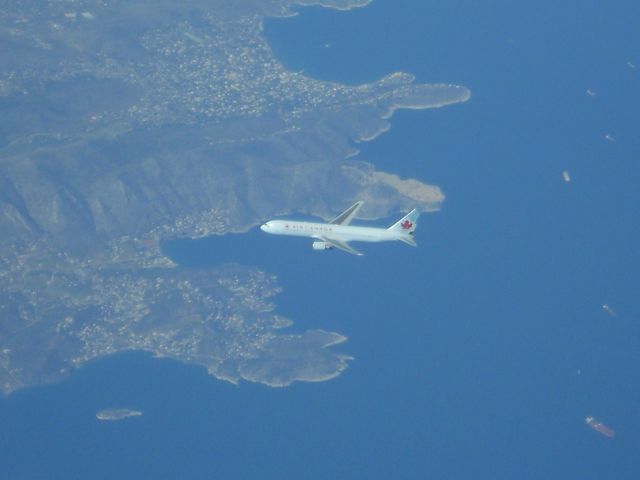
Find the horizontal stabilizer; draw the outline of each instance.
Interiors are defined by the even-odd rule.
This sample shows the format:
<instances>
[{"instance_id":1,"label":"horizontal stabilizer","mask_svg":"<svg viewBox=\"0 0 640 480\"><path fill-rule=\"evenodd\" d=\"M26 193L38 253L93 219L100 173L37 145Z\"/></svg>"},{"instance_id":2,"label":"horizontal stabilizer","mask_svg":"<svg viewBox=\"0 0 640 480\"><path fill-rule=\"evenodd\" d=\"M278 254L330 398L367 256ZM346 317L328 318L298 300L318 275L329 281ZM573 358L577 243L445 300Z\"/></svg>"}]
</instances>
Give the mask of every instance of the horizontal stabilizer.
<instances>
[{"instance_id":1,"label":"horizontal stabilizer","mask_svg":"<svg viewBox=\"0 0 640 480\"><path fill-rule=\"evenodd\" d=\"M415 247L417 246L417 242L416 242L414 237L410 235L406 235L408 236L403 236L399 238L402 241L407 244Z\"/></svg>"}]
</instances>

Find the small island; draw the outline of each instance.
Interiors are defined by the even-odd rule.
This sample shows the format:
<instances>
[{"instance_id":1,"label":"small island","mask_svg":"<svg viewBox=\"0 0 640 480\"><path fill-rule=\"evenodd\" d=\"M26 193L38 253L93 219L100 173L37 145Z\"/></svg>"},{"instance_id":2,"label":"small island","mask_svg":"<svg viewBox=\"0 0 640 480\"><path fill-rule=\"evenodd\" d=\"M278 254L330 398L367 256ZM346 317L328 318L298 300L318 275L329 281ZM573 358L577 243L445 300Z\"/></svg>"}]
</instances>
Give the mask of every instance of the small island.
<instances>
[{"instance_id":1,"label":"small island","mask_svg":"<svg viewBox=\"0 0 640 480\"><path fill-rule=\"evenodd\" d=\"M131 417L140 416L144 413L141 411L132 409L124 408L109 408L98 411L96 414L96 419L103 421L116 421L125 419Z\"/></svg>"}]
</instances>

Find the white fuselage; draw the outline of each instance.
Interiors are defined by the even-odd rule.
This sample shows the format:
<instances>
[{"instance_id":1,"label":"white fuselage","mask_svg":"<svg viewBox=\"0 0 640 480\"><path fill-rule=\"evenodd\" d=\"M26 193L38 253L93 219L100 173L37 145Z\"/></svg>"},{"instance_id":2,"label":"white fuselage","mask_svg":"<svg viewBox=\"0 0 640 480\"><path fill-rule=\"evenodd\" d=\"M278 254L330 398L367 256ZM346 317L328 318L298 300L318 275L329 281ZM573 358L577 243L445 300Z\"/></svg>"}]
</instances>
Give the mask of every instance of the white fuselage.
<instances>
[{"instance_id":1,"label":"white fuselage","mask_svg":"<svg viewBox=\"0 0 640 480\"><path fill-rule=\"evenodd\" d=\"M365 227L345 225L281 220L272 220L264 224L260 227L264 232L272 234L308 237L319 239L326 238L346 242L356 241L365 242L375 242L401 240L401 236L407 236L407 233L394 232L384 228Z\"/></svg>"}]
</instances>

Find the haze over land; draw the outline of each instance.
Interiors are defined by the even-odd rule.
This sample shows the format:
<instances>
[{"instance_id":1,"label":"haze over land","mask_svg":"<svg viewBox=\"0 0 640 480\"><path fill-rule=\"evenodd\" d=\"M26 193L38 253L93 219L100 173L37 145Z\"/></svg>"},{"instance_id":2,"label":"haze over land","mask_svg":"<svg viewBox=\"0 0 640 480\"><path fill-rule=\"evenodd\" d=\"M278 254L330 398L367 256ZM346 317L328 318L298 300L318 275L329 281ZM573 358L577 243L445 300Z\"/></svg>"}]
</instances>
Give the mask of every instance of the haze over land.
<instances>
[{"instance_id":1,"label":"haze over land","mask_svg":"<svg viewBox=\"0 0 640 480\"><path fill-rule=\"evenodd\" d=\"M6 6L0 14L2 65L0 72L0 253L0 390L7 393L19 388L58 380L88 360L127 350L143 350L206 367L213 376L234 382L244 379L281 387L297 380L316 381L332 378L346 368L349 357L326 348L345 339L342 335L317 329L297 334L282 330L292 322L276 313L272 297L280 291L274 277L251 266L229 265L197 271L176 266L158 249L160 240L244 231L264 218L295 211L330 217L358 198L368 201L362 213L372 219L415 206L436 211L444 198L438 187L377 171L371 164L353 159L355 142L371 139L389 128L389 117L396 108L432 108L468 100L470 91L461 86L416 84L412 75L397 72L370 84L351 86L319 81L286 70L275 58L260 32L264 17L290 14L290 1L196 1L187 3L128 1L97 5L93 2L46 3L35 1ZM317 3L344 9L369 3L325 0Z\"/></svg>"}]
</instances>

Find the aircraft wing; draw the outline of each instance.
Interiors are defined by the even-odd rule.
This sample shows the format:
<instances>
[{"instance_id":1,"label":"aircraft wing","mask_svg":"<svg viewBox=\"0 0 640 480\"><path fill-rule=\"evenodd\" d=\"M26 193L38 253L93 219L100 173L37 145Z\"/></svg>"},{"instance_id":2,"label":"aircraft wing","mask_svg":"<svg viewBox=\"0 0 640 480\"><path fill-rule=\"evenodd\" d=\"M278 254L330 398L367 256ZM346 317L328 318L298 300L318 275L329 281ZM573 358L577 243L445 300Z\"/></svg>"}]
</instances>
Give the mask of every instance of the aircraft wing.
<instances>
[{"instance_id":1,"label":"aircraft wing","mask_svg":"<svg viewBox=\"0 0 640 480\"><path fill-rule=\"evenodd\" d=\"M322 241L331 246L339 249L351 254L358 256L362 256L363 254L351 247L348 243L324 237L317 237Z\"/></svg>"},{"instance_id":2,"label":"aircraft wing","mask_svg":"<svg viewBox=\"0 0 640 480\"><path fill-rule=\"evenodd\" d=\"M351 221L354 217L364 202L362 201L358 201L353 205L346 210L328 223L330 224L345 225L349 225Z\"/></svg>"}]
</instances>

